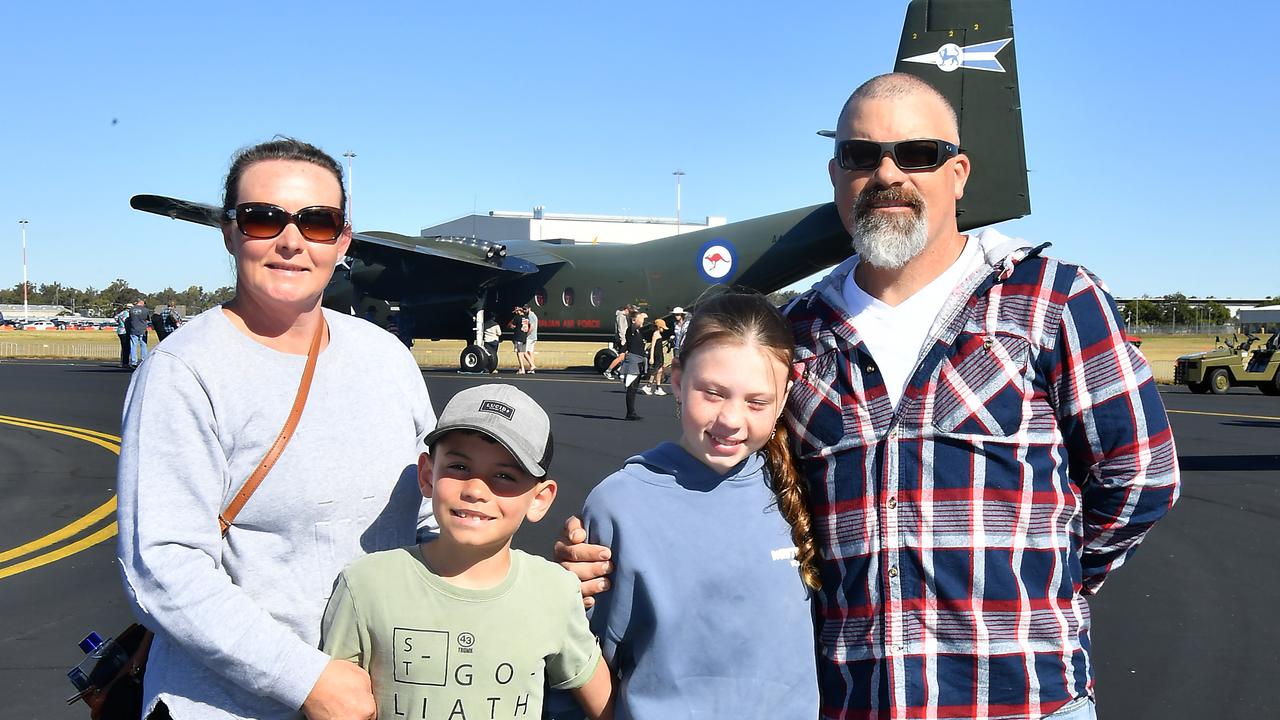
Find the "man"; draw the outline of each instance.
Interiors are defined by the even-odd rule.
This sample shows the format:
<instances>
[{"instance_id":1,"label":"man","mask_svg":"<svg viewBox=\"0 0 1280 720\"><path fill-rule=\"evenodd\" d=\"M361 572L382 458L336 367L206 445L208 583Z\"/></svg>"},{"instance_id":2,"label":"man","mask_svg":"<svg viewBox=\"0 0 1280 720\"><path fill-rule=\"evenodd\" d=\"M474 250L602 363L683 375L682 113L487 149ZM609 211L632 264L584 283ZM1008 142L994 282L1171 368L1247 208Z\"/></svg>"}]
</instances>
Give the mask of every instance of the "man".
<instances>
[{"instance_id":1,"label":"man","mask_svg":"<svg viewBox=\"0 0 1280 720\"><path fill-rule=\"evenodd\" d=\"M183 320L180 314L174 307L171 299L164 307L152 316L152 327L156 332L158 342L163 341L167 336L171 334L182 324Z\"/></svg>"},{"instance_id":2,"label":"man","mask_svg":"<svg viewBox=\"0 0 1280 720\"><path fill-rule=\"evenodd\" d=\"M538 319L536 314L529 305L525 305L522 309L529 327L525 353L529 368L529 373L533 374L536 370L536 365L534 360L535 348L537 337L537 328Z\"/></svg>"},{"instance_id":3,"label":"man","mask_svg":"<svg viewBox=\"0 0 1280 720\"><path fill-rule=\"evenodd\" d=\"M135 368L147 358L147 342L146 335L150 325L150 316L143 299L138 299L134 305L129 308L125 324L129 336L130 350L130 356L129 363L131 368Z\"/></svg>"},{"instance_id":4,"label":"man","mask_svg":"<svg viewBox=\"0 0 1280 720\"><path fill-rule=\"evenodd\" d=\"M835 158L828 163L837 206L857 253L786 308L797 339L797 373L786 415L794 451L809 488L814 531L821 546L821 585L815 612L822 718L1094 718L1087 595L1093 594L1178 498L1178 465L1168 422L1145 359L1127 343L1115 304L1095 276L990 229L968 237L959 233L954 214L969 174L952 108L935 89L913 76L892 74L871 79L851 95L838 120ZM601 552L557 550L562 558L607 560ZM600 574L600 563L572 566L581 578ZM601 581L589 581L583 590L597 592Z\"/></svg>"},{"instance_id":5,"label":"man","mask_svg":"<svg viewBox=\"0 0 1280 720\"><path fill-rule=\"evenodd\" d=\"M512 310L512 317L507 326L512 330L512 342L518 365L517 374L525 374L530 371L528 357L526 348L529 334L529 323L522 306L515 306Z\"/></svg>"},{"instance_id":6,"label":"man","mask_svg":"<svg viewBox=\"0 0 1280 720\"><path fill-rule=\"evenodd\" d=\"M120 352L120 367L123 369L131 367L130 363L131 355L131 346L127 323L130 312L130 307L126 304L113 316L116 326L116 330L121 347Z\"/></svg>"},{"instance_id":7,"label":"man","mask_svg":"<svg viewBox=\"0 0 1280 720\"><path fill-rule=\"evenodd\" d=\"M1092 274L990 230L968 237L958 232L955 213L971 168L960 146L954 110L935 89L911 75L874 77L855 92L841 112L829 173L838 210L858 252L787 309L796 334L799 377L789 401L787 420L809 488L815 531L823 545L822 589L816 610L823 717L1093 717L1087 601L1178 497L1177 459L1166 415L1145 360L1125 341L1122 322L1112 298Z\"/></svg>"},{"instance_id":8,"label":"man","mask_svg":"<svg viewBox=\"0 0 1280 720\"><path fill-rule=\"evenodd\" d=\"M622 363L626 353L626 338L631 326L631 318L635 311L635 306L628 304L617 308L615 312L615 337L613 346L617 354L606 370L602 373L605 378L616 379L615 370Z\"/></svg>"}]
</instances>

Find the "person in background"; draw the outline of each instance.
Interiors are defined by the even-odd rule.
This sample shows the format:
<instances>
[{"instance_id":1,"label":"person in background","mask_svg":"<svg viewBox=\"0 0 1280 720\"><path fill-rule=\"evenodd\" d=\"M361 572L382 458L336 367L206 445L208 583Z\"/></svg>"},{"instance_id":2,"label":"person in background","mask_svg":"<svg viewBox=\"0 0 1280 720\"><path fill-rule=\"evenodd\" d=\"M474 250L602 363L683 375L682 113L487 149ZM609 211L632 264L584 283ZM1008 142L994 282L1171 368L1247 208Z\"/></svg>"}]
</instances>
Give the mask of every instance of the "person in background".
<instances>
[{"instance_id":1,"label":"person in background","mask_svg":"<svg viewBox=\"0 0 1280 720\"><path fill-rule=\"evenodd\" d=\"M655 321L648 343L649 372L648 382L642 389L643 393L664 396L668 394L663 387L663 381L667 364L666 348L668 340L668 328L666 322L660 318Z\"/></svg>"},{"instance_id":2,"label":"person in background","mask_svg":"<svg viewBox=\"0 0 1280 720\"><path fill-rule=\"evenodd\" d=\"M512 317L507 326L512 330L513 347L518 363L517 374L524 374L529 371L527 368L528 360L526 346L529 333L529 322L523 307L517 306L512 309Z\"/></svg>"},{"instance_id":3,"label":"person in background","mask_svg":"<svg viewBox=\"0 0 1280 720\"><path fill-rule=\"evenodd\" d=\"M674 319L674 325L672 329L672 347L673 357L678 357L682 347L689 324L689 315L682 307L678 306L671 311Z\"/></svg>"},{"instance_id":4,"label":"person in background","mask_svg":"<svg viewBox=\"0 0 1280 720\"><path fill-rule=\"evenodd\" d=\"M498 355L502 329L499 323L491 316L487 315L484 324L484 328L482 337L483 345L489 354L491 367L490 374L497 374L497 369Z\"/></svg>"},{"instance_id":5,"label":"person in background","mask_svg":"<svg viewBox=\"0 0 1280 720\"><path fill-rule=\"evenodd\" d=\"M127 324L130 308L126 305L119 310L113 317L116 324L116 330L120 344L120 368L127 369L131 367L130 361L131 357L131 342Z\"/></svg>"},{"instance_id":6,"label":"person in background","mask_svg":"<svg viewBox=\"0 0 1280 720\"><path fill-rule=\"evenodd\" d=\"M129 308L126 323L130 345L130 358L129 363L131 368L137 368L147 357L148 352L147 333L150 326L150 314L143 299L139 298L133 306Z\"/></svg>"},{"instance_id":7,"label":"person in background","mask_svg":"<svg viewBox=\"0 0 1280 720\"><path fill-rule=\"evenodd\" d=\"M526 342L526 360L529 368L528 372L532 374L536 371L535 354L535 347L537 339L538 325L538 319L536 313L529 305L525 305L522 310L527 319L529 327L529 332Z\"/></svg>"},{"instance_id":8,"label":"person in background","mask_svg":"<svg viewBox=\"0 0 1280 720\"><path fill-rule=\"evenodd\" d=\"M637 421L642 418L636 413L635 406L636 397L646 373L648 359L644 333L642 329L647 319L647 312L637 311L629 316L630 325L625 336L621 367L622 380L626 389L626 421Z\"/></svg>"},{"instance_id":9,"label":"person in background","mask_svg":"<svg viewBox=\"0 0 1280 720\"><path fill-rule=\"evenodd\" d=\"M602 374L607 378L616 379L615 370L623 363L626 352L626 339L632 325L631 319L637 309L632 305L625 305L619 307L615 313L615 337L613 347L617 354L610 364Z\"/></svg>"}]
</instances>

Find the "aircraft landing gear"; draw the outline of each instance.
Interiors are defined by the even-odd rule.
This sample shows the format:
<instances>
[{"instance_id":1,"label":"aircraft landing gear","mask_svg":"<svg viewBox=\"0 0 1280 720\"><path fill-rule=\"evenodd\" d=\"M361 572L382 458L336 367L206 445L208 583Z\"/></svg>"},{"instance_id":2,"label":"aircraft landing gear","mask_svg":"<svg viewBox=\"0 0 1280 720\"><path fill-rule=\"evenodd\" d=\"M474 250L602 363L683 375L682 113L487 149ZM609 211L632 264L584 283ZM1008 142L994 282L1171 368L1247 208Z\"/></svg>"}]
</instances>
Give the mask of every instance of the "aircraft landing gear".
<instances>
[{"instance_id":1,"label":"aircraft landing gear","mask_svg":"<svg viewBox=\"0 0 1280 720\"><path fill-rule=\"evenodd\" d=\"M459 361L460 371L467 373L488 373L496 363L496 359L482 346L471 344L466 347L460 355Z\"/></svg>"},{"instance_id":2,"label":"aircraft landing gear","mask_svg":"<svg viewBox=\"0 0 1280 720\"><path fill-rule=\"evenodd\" d=\"M593 361L593 365L596 372L601 373L605 372L617 356L619 354L611 348L604 348L597 352Z\"/></svg>"}]
</instances>

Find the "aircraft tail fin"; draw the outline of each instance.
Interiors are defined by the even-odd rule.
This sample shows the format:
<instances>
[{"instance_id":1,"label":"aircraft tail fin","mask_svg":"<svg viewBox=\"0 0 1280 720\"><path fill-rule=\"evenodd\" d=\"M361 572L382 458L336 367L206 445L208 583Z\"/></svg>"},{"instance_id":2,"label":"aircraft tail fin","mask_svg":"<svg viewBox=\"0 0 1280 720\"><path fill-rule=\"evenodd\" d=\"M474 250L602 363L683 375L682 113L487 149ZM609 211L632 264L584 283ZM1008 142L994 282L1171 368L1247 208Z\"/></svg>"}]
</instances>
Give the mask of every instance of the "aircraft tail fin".
<instances>
[{"instance_id":1,"label":"aircraft tail fin","mask_svg":"<svg viewBox=\"0 0 1280 720\"><path fill-rule=\"evenodd\" d=\"M913 74L931 83L950 100L959 118L961 146L972 162L973 171L957 211L960 230L967 230L1031 214L1011 9L1011 0L911 0L906 17L894 71Z\"/></svg>"}]
</instances>

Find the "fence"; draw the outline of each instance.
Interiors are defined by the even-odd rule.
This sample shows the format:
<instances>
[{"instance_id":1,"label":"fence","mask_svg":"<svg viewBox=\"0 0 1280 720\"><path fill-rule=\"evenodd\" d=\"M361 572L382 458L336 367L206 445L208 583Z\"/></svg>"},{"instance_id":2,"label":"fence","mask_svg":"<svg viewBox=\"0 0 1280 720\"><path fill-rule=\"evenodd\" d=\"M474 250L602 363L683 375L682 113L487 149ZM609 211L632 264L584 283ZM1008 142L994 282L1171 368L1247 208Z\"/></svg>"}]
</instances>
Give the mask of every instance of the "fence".
<instances>
[{"instance_id":1,"label":"fence","mask_svg":"<svg viewBox=\"0 0 1280 720\"><path fill-rule=\"evenodd\" d=\"M1129 325L1126 329L1131 335L1146 336L1204 335L1213 336L1226 336L1240 331L1239 327L1233 324L1219 325L1193 322L1189 324L1183 323L1169 324Z\"/></svg>"},{"instance_id":2,"label":"fence","mask_svg":"<svg viewBox=\"0 0 1280 720\"><path fill-rule=\"evenodd\" d=\"M120 351L118 344L108 345L100 343L58 343L50 344L37 341L19 341L17 342L0 342L0 358L39 358L108 360L119 361Z\"/></svg>"}]
</instances>

